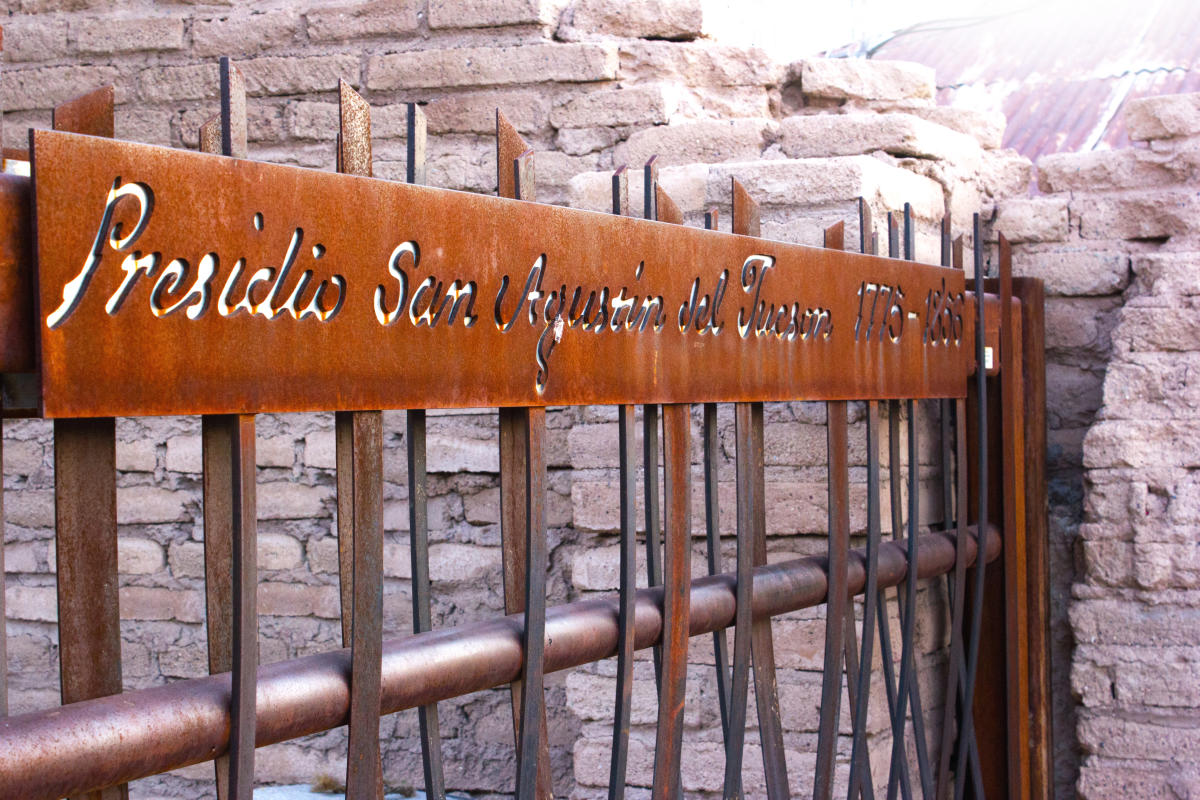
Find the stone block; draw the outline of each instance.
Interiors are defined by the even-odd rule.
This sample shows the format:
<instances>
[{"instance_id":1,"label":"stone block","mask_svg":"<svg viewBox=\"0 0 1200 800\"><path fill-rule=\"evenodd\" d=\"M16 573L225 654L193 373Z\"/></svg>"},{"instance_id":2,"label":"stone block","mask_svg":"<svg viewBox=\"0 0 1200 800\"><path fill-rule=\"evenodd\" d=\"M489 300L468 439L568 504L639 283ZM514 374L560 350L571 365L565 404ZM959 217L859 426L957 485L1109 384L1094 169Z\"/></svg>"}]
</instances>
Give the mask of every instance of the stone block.
<instances>
[{"instance_id":1,"label":"stone block","mask_svg":"<svg viewBox=\"0 0 1200 800\"><path fill-rule=\"evenodd\" d=\"M295 443L293 437L288 435L269 437L258 437L256 443L256 460L259 467L266 467L291 468L295 462Z\"/></svg>"},{"instance_id":2,"label":"stone block","mask_svg":"<svg viewBox=\"0 0 1200 800\"><path fill-rule=\"evenodd\" d=\"M1074 191L1093 192L1108 189L1127 189L1164 185L1187 181L1187 170L1183 164L1148 150L1137 148L1126 148L1118 150L1102 150L1072 153L1056 153L1043 156L1037 163L1039 188L1046 193Z\"/></svg>"},{"instance_id":3,"label":"stone block","mask_svg":"<svg viewBox=\"0 0 1200 800\"><path fill-rule=\"evenodd\" d=\"M723 87L732 86L751 86L759 88L778 85L783 78L783 69L763 50L758 48L731 46L699 41L685 44L657 41L625 41L620 45L620 78L624 81L646 82L660 80L675 82L685 86Z\"/></svg>"},{"instance_id":4,"label":"stone block","mask_svg":"<svg viewBox=\"0 0 1200 800\"><path fill-rule=\"evenodd\" d=\"M75 98L102 85L122 83L119 71L112 66L77 66L71 65L25 69L21 70L5 69L0 80L0 105L7 112L31 109L50 109L60 103ZM117 89L118 102L124 99L122 89Z\"/></svg>"},{"instance_id":5,"label":"stone block","mask_svg":"<svg viewBox=\"0 0 1200 800\"><path fill-rule=\"evenodd\" d=\"M186 493L152 486L134 486L117 488L117 519L120 524L154 524L189 520L190 516L187 512L185 505L189 498Z\"/></svg>"},{"instance_id":6,"label":"stone block","mask_svg":"<svg viewBox=\"0 0 1200 800\"><path fill-rule=\"evenodd\" d=\"M1200 93L1189 93L1139 98L1128 101L1124 110L1124 118L1130 138L1136 141L1182 137L1200 133Z\"/></svg>"},{"instance_id":7,"label":"stone block","mask_svg":"<svg viewBox=\"0 0 1200 800\"><path fill-rule=\"evenodd\" d=\"M1170 253L1151 253L1132 255L1131 262L1139 297L1148 300L1152 298L1164 298L1168 302L1175 302L1175 297L1192 297L1200 295L1200 269L1197 269L1197 257L1192 254Z\"/></svg>"},{"instance_id":8,"label":"stone block","mask_svg":"<svg viewBox=\"0 0 1200 800\"><path fill-rule=\"evenodd\" d=\"M259 569L268 570L287 570L299 567L303 561L303 552L301 543L296 539L285 534L259 533L257 540L257 565Z\"/></svg>"},{"instance_id":9,"label":"stone block","mask_svg":"<svg viewBox=\"0 0 1200 800\"><path fill-rule=\"evenodd\" d=\"M653 155L659 155L661 165L676 165L723 162L756 159L761 154L775 126L770 120L706 120L683 122L675 125L657 126L638 131L616 147L612 156L616 164L642 165Z\"/></svg>"},{"instance_id":10,"label":"stone block","mask_svg":"<svg viewBox=\"0 0 1200 800\"><path fill-rule=\"evenodd\" d=\"M138 439L131 441L118 441L116 445L116 469L121 472L152 472L156 469L157 461L157 444L153 441L146 439Z\"/></svg>"},{"instance_id":11,"label":"stone block","mask_svg":"<svg viewBox=\"0 0 1200 800\"><path fill-rule=\"evenodd\" d=\"M1068 202L1066 197L1018 197L1004 200L998 205L992 229L1002 234L1012 243L1061 241L1069 236Z\"/></svg>"},{"instance_id":12,"label":"stone block","mask_svg":"<svg viewBox=\"0 0 1200 800\"><path fill-rule=\"evenodd\" d=\"M299 30L300 16L284 11L256 12L239 9L226 15L194 20L192 26L192 54L205 57L234 56L241 58L288 45L296 39ZM328 12L309 12L308 17L311 28L313 16Z\"/></svg>"},{"instance_id":13,"label":"stone block","mask_svg":"<svg viewBox=\"0 0 1200 800\"><path fill-rule=\"evenodd\" d=\"M560 3L543 0L429 0L429 24L431 29L454 28L475 28L523 25L551 24L555 21Z\"/></svg>"},{"instance_id":14,"label":"stone block","mask_svg":"<svg viewBox=\"0 0 1200 800\"><path fill-rule=\"evenodd\" d=\"M200 436L185 436L173 436L167 443L166 467L169 471L176 472L198 474L203 470L202 441Z\"/></svg>"},{"instance_id":15,"label":"stone block","mask_svg":"<svg viewBox=\"0 0 1200 800\"><path fill-rule=\"evenodd\" d=\"M259 583L257 596L258 612L261 616L282 616L297 617L314 616L327 619L336 619L340 617L340 598L337 586L316 586L268 581Z\"/></svg>"},{"instance_id":16,"label":"stone block","mask_svg":"<svg viewBox=\"0 0 1200 800\"><path fill-rule=\"evenodd\" d=\"M782 121L780 143L783 153L790 158L799 158L856 155L882 151L894 156L939 159L947 160L959 168L966 168L981 157L979 142L970 136L910 114L851 113L842 115L827 114L792 116Z\"/></svg>"},{"instance_id":17,"label":"stone block","mask_svg":"<svg viewBox=\"0 0 1200 800\"><path fill-rule=\"evenodd\" d=\"M701 0L578 0L574 0L564 12L556 36L567 41L607 36L635 39L686 41L697 39L702 35L703 13Z\"/></svg>"},{"instance_id":18,"label":"stone block","mask_svg":"<svg viewBox=\"0 0 1200 800\"><path fill-rule=\"evenodd\" d=\"M478 47L404 52L370 57L367 68L367 87L374 90L526 84L550 82L582 82L612 80L617 77L618 63L616 46L608 43L544 43L510 47Z\"/></svg>"},{"instance_id":19,"label":"stone block","mask_svg":"<svg viewBox=\"0 0 1200 800\"><path fill-rule=\"evenodd\" d=\"M304 485L287 481L275 481L259 484L257 488L257 515L260 520L306 519L327 516L324 502L333 500L333 491L330 487Z\"/></svg>"},{"instance_id":20,"label":"stone block","mask_svg":"<svg viewBox=\"0 0 1200 800\"><path fill-rule=\"evenodd\" d=\"M988 196L995 198L1004 198L1027 193L1033 177L1033 165L1028 159L1012 150L990 151L979 168L978 182Z\"/></svg>"},{"instance_id":21,"label":"stone block","mask_svg":"<svg viewBox=\"0 0 1200 800\"><path fill-rule=\"evenodd\" d=\"M499 488L490 488L463 497L464 516L467 521L474 525L489 525L500 524L500 505Z\"/></svg>"},{"instance_id":22,"label":"stone block","mask_svg":"<svg viewBox=\"0 0 1200 800\"><path fill-rule=\"evenodd\" d=\"M656 125L668 123L674 108L674 93L665 84L645 84L613 89L604 89L579 95L570 100L555 107L550 114L550 122L557 128L577 128Z\"/></svg>"},{"instance_id":23,"label":"stone block","mask_svg":"<svg viewBox=\"0 0 1200 800\"><path fill-rule=\"evenodd\" d=\"M570 567L571 583L580 590L593 591L614 591L620 587L620 546L589 546L572 552ZM640 559L637 568L637 585L646 585L645 565Z\"/></svg>"},{"instance_id":24,"label":"stone block","mask_svg":"<svg viewBox=\"0 0 1200 800\"><path fill-rule=\"evenodd\" d=\"M190 623L204 622L205 607L203 594L198 591L132 586L120 587L119 594L120 615L122 619L172 621Z\"/></svg>"},{"instance_id":25,"label":"stone block","mask_svg":"<svg viewBox=\"0 0 1200 800\"><path fill-rule=\"evenodd\" d=\"M537 195L539 201L554 204L565 205L569 196L569 183L577 175L591 172L598 168L601 156L595 154L571 155L563 152L551 151L539 151L534 154L535 172L538 184ZM553 459L555 451L551 450L549 456ZM548 466L560 466L551 461ZM565 430L562 434L565 441Z\"/></svg>"},{"instance_id":26,"label":"stone block","mask_svg":"<svg viewBox=\"0 0 1200 800\"><path fill-rule=\"evenodd\" d=\"M358 56L347 54L322 56L288 57L266 56L238 62L237 66L245 74L247 93L251 95L288 95L335 91L341 78L356 86L360 86L360 69Z\"/></svg>"},{"instance_id":27,"label":"stone block","mask_svg":"<svg viewBox=\"0 0 1200 800\"><path fill-rule=\"evenodd\" d=\"M432 473L455 473L460 472L499 473L499 448L497 440L475 439L431 431L427 436L427 472Z\"/></svg>"},{"instance_id":28,"label":"stone block","mask_svg":"<svg viewBox=\"0 0 1200 800\"><path fill-rule=\"evenodd\" d=\"M14 491L6 491L4 498L5 523L26 528L52 528L55 522L54 495L52 490L21 489Z\"/></svg>"},{"instance_id":29,"label":"stone block","mask_svg":"<svg viewBox=\"0 0 1200 800\"><path fill-rule=\"evenodd\" d=\"M90 19L71 26L78 50L85 54L105 55L114 53L177 50L182 48L184 43L184 20L165 17L127 18L107 20Z\"/></svg>"},{"instance_id":30,"label":"stone block","mask_svg":"<svg viewBox=\"0 0 1200 800\"><path fill-rule=\"evenodd\" d=\"M935 90L934 70L930 67L910 62L840 58L828 59L808 59L788 68L791 74L799 74L801 90L806 98L845 101L901 101L922 100L932 105Z\"/></svg>"},{"instance_id":31,"label":"stone block","mask_svg":"<svg viewBox=\"0 0 1200 800\"><path fill-rule=\"evenodd\" d=\"M40 442L34 441L26 441L6 439L3 444L3 467L6 473L24 476L30 476L40 471L46 466L45 461L46 450Z\"/></svg>"},{"instance_id":32,"label":"stone block","mask_svg":"<svg viewBox=\"0 0 1200 800\"><path fill-rule=\"evenodd\" d=\"M139 538L119 537L117 543L118 565L118 571L123 574L155 574L162 569L164 562L164 556L163 549L158 543L148 539Z\"/></svg>"},{"instance_id":33,"label":"stone block","mask_svg":"<svg viewBox=\"0 0 1200 800\"><path fill-rule=\"evenodd\" d=\"M333 429L325 429L310 433L305 437L304 462L306 466L316 469L336 469L336 438Z\"/></svg>"},{"instance_id":34,"label":"stone block","mask_svg":"<svg viewBox=\"0 0 1200 800\"><path fill-rule=\"evenodd\" d=\"M1129 282L1129 255L1123 252L1102 250L1095 248L1065 246L1046 249L1036 249L1017 247L1013 249L1013 270L1015 275L1042 278L1046 283L1046 292L1051 295L1076 296L1112 295L1122 292Z\"/></svg>"},{"instance_id":35,"label":"stone block","mask_svg":"<svg viewBox=\"0 0 1200 800\"><path fill-rule=\"evenodd\" d=\"M442 582L473 582L479 584L486 584L500 579L502 558L499 548L449 542L431 545L429 555L431 580Z\"/></svg>"},{"instance_id":36,"label":"stone block","mask_svg":"<svg viewBox=\"0 0 1200 800\"><path fill-rule=\"evenodd\" d=\"M305 16L307 31L310 40L319 42L338 41L379 36L390 36L414 33L417 29L424 4L421 0L378 0L371 2L319 7L309 10Z\"/></svg>"},{"instance_id":37,"label":"stone block","mask_svg":"<svg viewBox=\"0 0 1200 800\"><path fill-rule=\"evenodd\" d=\"M551 103L545 92L520 89L470 92L446 95L432 99L424 108L427 120L428 130L432 133L474 133L494 136L496 129L496 110L500 109L511 124L523 133L532 133L540 131L548 125Z\"/></svg>"},{"instance_id":38,"label":"stone block","mask_svg":"<svg viewBox=\"0 0 1200 800\"><path fill-rule=\"evenodd\" d=\"M1071 200L1070 213L1081 220L1080 232L1083 239L1159 239L1192 232L1200 219L1200 199L1193 190L1176 190L1127 192L1119 194L1085 195Z\"/></svg>"},{"instance_id":39,"label":"stone block","mask_svg":"<svg viewBox=\"0 0 1200 800\"><path fill-rule=\"evenodd\" d=\"M1007 120L1003 113L998 111L990 112L973 109L939 105L937 106L913 106L907 112L921 118L970 136L986 149L996 149L1002 146L1003 135L1007 126Z\"/></svg>"},{"instance_id":40,"label":"stone block","mask_svg":"<svg viewBox=\"0 0 1200 800\"><path fill-rule=\"evenodd\" d=\"M4 59L10 62L37 62L63 56L68 52L68 25L67 20L56 16L36 17L11 18L5 22Z\"/></svg>"},{"instance_id":41,"label":"stone block","mask_svg":"<svg viewBox=\"0 0 1200 800\"><path fill-rule=\"evenodd\" d=\"M8 619L39 622L55 622L57 618L57 593L55 587L38 587L9 584L5 589L5 604L6 614Z\"/></svg>"},{"instance_id":42,"label":"stone block","mask_svg":"<svg viewBox=\"0 0 1200 800\"><path fill-rule=\"evenodd\" d=\"M45 546L32 542L16 542L4 546L3 571L8 574L33 573L39 571L38 551Z\"/></svg>"},{"instance_id":43,"label":"stone block","mask_svg":"<svg viewBox=\"0 0 1200 800\"><path fill-rule=\"evenodd\" d=\"M168 549L168 563L173 577L191 577L200 578L205 576L204 548L202 543L190 541L173 542Z\"/></svg>"},{"instance_id":44,"label":"stone block","mask_svg":"<svg viewBox=\"0 0 1200 800\"><path fill-rule=\"evenodd\" d=\"M339 561L338 544L335 537L328 536L309 539L306 547L309 570L314 573L338 574L339 570Z\"/></svg>"},{"instance_id":45,"label":"stone block","mask_svg":"<svg viewBox=\"0 0 1200 800\"><path fill-rule=\"evenodd\" d=\"M930 221L941 220L945 208L943 191L937 182L869 156L848 156L816 159L785 159L715 165L709 171L707 195L710 203L728 204L731 178L737 178L760 205L802 207L851 202L862 196L876 208L900 211L906 202L911 203L915 218Z\"/></svg>"},{"instance_id":46,"label":"stone block","mask_svg":"<svg viewBox=\"0 0 1200 800\"><path fill-rule=\"evenodd\" d=\"M213 99L219 97L219 70L217 62L176 66L154 66L139 70L137 78L138 94L144 100L151 102L165 102L183 100Z\"/></svg>"},{"instance_id":47,"label":"stone block","mask_svg":"<svg viewBox=\"0 0 1200 800\"><path fill-rule=\"evenodd\" d=\"M709 167L704 164L690 164L685 166L663 167L659 174L659 183L685 214L701 212L706 208ZM578 175L571 179L568 185L568 204L572 207L607 213L612 210L611 172L590 172ZM632 164L628 174L631 216L642 217L643 180L644 171Z\"/></svg>"}]
</instances>

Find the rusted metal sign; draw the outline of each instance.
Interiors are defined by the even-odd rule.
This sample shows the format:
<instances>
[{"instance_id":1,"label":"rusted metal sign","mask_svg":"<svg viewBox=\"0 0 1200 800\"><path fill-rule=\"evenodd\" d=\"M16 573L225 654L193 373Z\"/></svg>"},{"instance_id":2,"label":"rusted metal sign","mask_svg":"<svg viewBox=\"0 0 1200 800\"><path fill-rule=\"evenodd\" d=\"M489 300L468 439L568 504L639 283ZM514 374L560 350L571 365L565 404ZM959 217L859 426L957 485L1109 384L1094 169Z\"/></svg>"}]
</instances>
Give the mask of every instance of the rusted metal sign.
<instances>
[{"instance_id":1,"label":"rusted metal sign","mask_svg":"<svg viewBox=\"0 0 1200 800\"><path fill-rule=\"evenodd\" d=\"M973 320L960 271L544 205L47 131L31 131L43 414L55 417L463 406L962 396Z\"/></svg>"}]
</instances>

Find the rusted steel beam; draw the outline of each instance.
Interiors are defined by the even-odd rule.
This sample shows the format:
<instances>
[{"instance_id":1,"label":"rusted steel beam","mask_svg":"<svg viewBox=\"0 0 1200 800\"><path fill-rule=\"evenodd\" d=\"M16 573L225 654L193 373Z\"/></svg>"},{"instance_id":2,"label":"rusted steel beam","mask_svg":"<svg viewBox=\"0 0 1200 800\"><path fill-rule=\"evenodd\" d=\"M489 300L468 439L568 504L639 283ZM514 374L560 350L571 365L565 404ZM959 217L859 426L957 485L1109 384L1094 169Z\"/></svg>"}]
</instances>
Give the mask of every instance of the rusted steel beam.
<instances>
[{"instance_id":1,"label":"rusted steel beam","mask_svg":"<svg viewBox=\"0 0 1200 800\"><path fill-rule=\"evenodd\" d=\"M951 270L609 215L318 171L34 130L37 231L37 263L41 307L49 310L41 330L43 411L50 417L428 407L440 404L470 407L629 402L644 403L960 396L969 342L933 347L922 340L923 297L944 279L958 304L963 277ZM889 321L875 286L902 283L908 299ZM859 314L872 333L907 322L897 342L854 341ZM155 277L119 267L134 249L161 262ZM722 300L716 319L687 312L697 279L696 299ZM276 375L267 381L243 359L250 342ZM567 313L560 342L545 333L565 304ZM430 338L436 339L441 357L428 359ZM625 369L598 370L595 365L618 363ZM79 218L96 220L96 228L79 226ZM609 300L600 326L600 298ZM710 322L722 335L704 335Z\"/></svg>"},{"instance_id":2,"label":"rusted steel beam","mask_svg":"<svg viewBox=\"0 0 1200 800\"><path fill-rule=\"evenodd\" d=\"M335 416L336 438L339 568L343 645L351 648L351 700L346 781L347 797L356 800L382 799L383 789L379 734L383 596L383 498L382 415L380 411L341 411ZM373 171L369 105L344 81L339 82L339 129L337 137L337 171L370 178Z\"/></svg>"},{"instance_id":3,"label":"rusted steel beam","mask_svg":"<svg viewBox=\"0 0 1200 800\"><path fill-rule=\"evenodd\" d=\"M30 200L30 180L26 177L0 173L0 373L29 373L35 369L36 361L34 342L34 317L32 281L33 276L32 247L32 218Z\"/></svg>"},{"instance_id":4,"label":"rusted steel beam","mask_svg":"<svg viewBox=\"0 0 1200 800\"><path fill-rule=\"evenodd\" d=\"M110 417L69 422L57 421L54 426L56 557L61 695L64 704L122 692L122 676L117 555L115 420ZM53 114L54 129L112 137L114 116L113 89L110 85L57 106ZM88 800L116 800L127 797L127 788L123 785L88 794Z\"/></svg>"},{"instance_id":5,"label":"rusted steel beam","mask_svg":"<svg viewBox=\"0 0 1200 800\"><path fill-rule=\"evenodd\" d=\"M212 759L228 748L230 680L228 674L175 682L168 685L0 720L0 796L50 800L95 786L109 785ZM381 708L386 714L508 684L519 677L522 663L522 622L520 614L384 642ZM345 725L349 710L349 652L342 650L264 665L259 671L258 747ZM547 610L546 671L555 672L614 656L618 645L618 600L613 597L580 601ZM827 599L826 557L814 556L755 568L753 617L759 619L817 605ZM735 577L729 573L692 581L688 634L695 637L732 624L735 613ZM663 628L663 591L644 588L637 593L636 646L643 650L660 640ZM923 580L943 574L954 566L954 536L940 532L922 535L918 573ZM888 542L880 547L878 580L881 587L896 586L906 578L905 544ZM858 594L865 583L864 552L850 552L848 591ZM987 560L994 560L1001 551L1000 533L993 527L986 538ZM973 564L977 549L975 536L968 538L968 562Z\"/></svg>"},{"instance_id":6,"label":"rusted steel beam","mask_svg":"<svg viewBox=\"0 0 1200 800\"><path fill-rule=\"evenodd\" d=\"M545 420L544 409L501 407L499 413L502 560L503 564L505 611L510 614L528 612L530 579L540 582L543 590L536 598L541 608L533 609L533 618L544 615L545 525L534 528L533 511L541 508L542 497L533 497L535 483L539 492L544 484L544 474L531 475L531 467L544 471L544 454L530 452L530 446L543 446ZM535 651L544 647L544 640L535 631L530 631L536 640L530 648L524 648L521 676L511 684L514 732L518 762L518 792L524 792L520 799L551 800L553 795L549 759L547 727L543 696L541 654ZM532 202L536 199L532 152L511 123L497 109L497 175L499 196ZM536 757L536 783L522 777L532 766ZM536 716L538 724L529 729L525 726L527 712ZM531 576L530 565L535 559L541 575ZM536 537L540 538L531 553L530 543ZM526 703L526 690L534 694Z\"/></svg>"}]
</instances>

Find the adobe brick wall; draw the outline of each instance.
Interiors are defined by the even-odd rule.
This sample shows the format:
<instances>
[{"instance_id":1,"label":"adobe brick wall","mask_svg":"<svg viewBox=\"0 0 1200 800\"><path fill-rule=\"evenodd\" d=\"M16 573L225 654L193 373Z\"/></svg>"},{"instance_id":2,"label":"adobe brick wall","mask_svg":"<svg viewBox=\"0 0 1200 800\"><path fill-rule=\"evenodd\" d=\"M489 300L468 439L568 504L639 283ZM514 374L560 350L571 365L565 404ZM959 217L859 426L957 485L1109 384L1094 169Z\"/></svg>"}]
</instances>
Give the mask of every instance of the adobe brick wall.
<instances>
[{"instance_id":1,"label":"adobe brick wall","mask_svg":"<svg viewBox=\"0 0 1200 800\"><path fill-rule=\"evenodd\" d=\"M479 192L495 192L494 109L499 105L536 150L538 200L607 211L610 169L660 153L663 184L693 224L714 204L728 227L729 178L739 178L763 207L764 236L817 245L829 223L848 222L847 243L858 242L855 199L866 196L882 225L882 215L910 201L919 229L918 258L937 261L937 239L931 234L947 208L962 232L973 212L996 207L998 227L1017 239L1017 270L1048 277L1056 630L1064 665L1074 639L1065 611L1074 579L1073 540L1084 516L1085 439L1104 398L1100 381L1118 349L1112 332L1130 288L1128 262L1169 248L1123 237L1154 235L1091 222L1087 204L1113 198L1050 185L1051 196L1002 201L1026 193L1032 166L999 147L1004 118L933 105L933 75L926 67L899 63L813 60L784 66L762 53L702 39L696 0L377 0L371 4L8 0L0 102L4 145L23 146L27 126L48 127L51 106L102 84L117 86L117 136L194 149L197 126L217 109L216 56L230 54L248 78L251 158L332 170L337 78L349 79L373 105L376 175L401 179L405 155L403 102L422 101L430 124L428 183ZM205 673L199 420L182 418L122 420L117 424L124 682L129 689ZM260 647L263 662L339 647L332 415L261 416L259 419ZM429 430L431 560L436 626L480 620L501 610L496 431L494 411L430 414ZM58 703L50 425L35 420L4 423L9 670L13 712ZM561 603L615 587L616 414L609 408L554 409L548 415L550 603ZM824 407L799 403L768 407L768 530L772 560L824 547ZM601 797L606 780L614 669L610 662L548 677L556 791L578 798ZM506 691L482 693L440 704L448 786L477 796L511 793L512 731ZM807 791L815 740L823 634L821 609L787 615L775 623L783 712L795 792ZM410 630L403 412L385 412L385 629L396 634ZM684 757L688 796L711 797L718 791L722 759L709 637L694 640ZM344 775L345 734L340 730L258 751L256 777L262 784ZM944 661L944 583L923 590L920 634L926 721L932 729ZM415 713L384 718L385 776L390 786L421 784ZM649 659L641 659L630 761L630 782L648 787L655 720ZM137 783L135 797L212 797L211 768L205 764ZM1125 725L1123 736L1141 748L1154 744L1123 701L1110 707L1082 700L1081 725ZM1128 630L1136 607L1124 585L1097 582L1098 606L1076 601L1077 630L1088 610L1110 612ZM876 780L885 780L889 740L881 685L872 696L871 740ZM852 409L852 497L865 493L862 409ZM732 419L722 413L723 516L733 511ZM1185 148L1178 113L1156 116L1158 149ZM1126 651L1078 649L1107 676L1141 674L1117 669ZM1162 302L1177 302L1187 264L1159 268ZM756 731L747 738L747 792L760 796ZM1133 158L1135 176L1164 174L1179 186L1189 174ZM1086 761L1083 786L1114 767L1109 751ZM937 471L922 463L923 508L932 511ZM1076 756L1069 744L1060 751L1064 791L1069 794ZM1062 724L1074 732L1071 692L1062 678ZM1097 224L1112 231L1096 257L1086 234ZM1148 187L1142 196L1155 203L1160 179L1135 177ZM839 741L839 779L844 782L849 740ZM634 170L630 193L640 214L640 170ZM922 413L922 441L931 442L934 420ZM1082 178L1086 186L1106 174L1103 164ZM1119 521L1125 505L1094 514ZM693 566L702 570L703 547L695 540Z\"/></svg>"},{"instance_id":2,"label":"adobe brick wall","mask_svg":"<svg viewBox=\"0 0 1200 800\"><path fill-rule=\"evenodd\" d=\"M1197 609L1197 532L1200 528L1196 365L1200 248L1200 214L1196 186L1200 171L1200 95L1176 95L1134 101L1125 112L1131 136L1139 146L1124 150L1047 156L1037 164L1042 197L1001 201L994 223L1014 240L1014 271L1047 279L1047 371L1049 402L1053 633L1056 644L1055 706L1059 792L1066 794L1078 769L1078 795L1087 798L1124 796L1185 797L1199 793L1200 613Z\"/></svg>"}]
</instances>

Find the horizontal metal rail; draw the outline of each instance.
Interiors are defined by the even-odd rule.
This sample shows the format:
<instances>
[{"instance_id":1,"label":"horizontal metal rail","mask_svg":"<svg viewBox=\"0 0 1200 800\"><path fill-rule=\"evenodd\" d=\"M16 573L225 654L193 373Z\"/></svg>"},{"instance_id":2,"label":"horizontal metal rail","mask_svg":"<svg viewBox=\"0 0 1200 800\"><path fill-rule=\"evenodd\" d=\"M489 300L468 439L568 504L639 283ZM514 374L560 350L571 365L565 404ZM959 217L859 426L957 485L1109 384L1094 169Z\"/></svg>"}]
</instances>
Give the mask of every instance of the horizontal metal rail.
<instances>
[{"instance_id":1,"label":"horizontal metal rail","mask_svg":"<svg viewBox=\"0 0 1200 800\"><path fill-rule=\"evenodd\" d=\"M223 673L0 720L0 796L50 800L214 759L229 747L231 675ZM516 615L384 641L380 711L390 713L512 683L522 670L523 615ZM348 724L350 702L350 652L341 650L260 666L257 681L256 745L260 747ZM545 672L564 670L613 656L618 647L618 599L615 595L557 606L546 611ZM826 602L827 557L811 556L754 568L752 616L765 618ZM691 584L689 636L699 636L733 624L736 608L736 577L727 573L698 579ZM921 535L917 576L924 580L952 571L956 555L954 535L945 531ZM637 591L635 644L638 649L651 647L662 639L662 588ZM906 540L885 543L879 549L878 584L881 589L901 584L907 576ZM865 551L849 551L848 591L862 593L865 582ZM986 544L987 562L999 556L1002 541L998 529L990 526ZM975 527L966 540L968 565L975 562L977 550Z\"/></svg>"}]
</instances>

